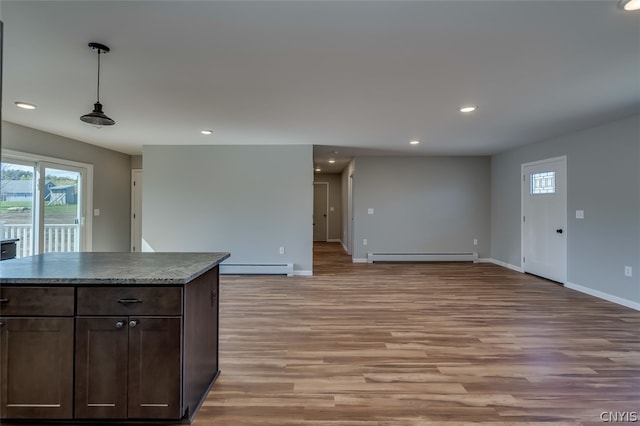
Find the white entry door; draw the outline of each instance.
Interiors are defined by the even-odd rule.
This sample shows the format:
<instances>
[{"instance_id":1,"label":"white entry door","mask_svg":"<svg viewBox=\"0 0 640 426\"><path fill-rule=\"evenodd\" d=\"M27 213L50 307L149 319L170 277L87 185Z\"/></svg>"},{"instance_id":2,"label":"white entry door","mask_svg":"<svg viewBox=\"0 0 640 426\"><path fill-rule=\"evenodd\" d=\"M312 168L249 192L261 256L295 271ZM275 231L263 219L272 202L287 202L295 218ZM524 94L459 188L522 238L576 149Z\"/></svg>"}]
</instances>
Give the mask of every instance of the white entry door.
<instances>
[{"instance_id":1,"label":"white entry door","mask_svg":"<svg viewBox=\"0 0 640 426\"><path fill-rule=\"evenodd\" d=\"M560 157L522 165L522 203L523 207L522 232L522 249L523 257L522 261L524 272L533 274L565 284L567 276L567 208L566 157Z\"/></svg>"}]
</instances>

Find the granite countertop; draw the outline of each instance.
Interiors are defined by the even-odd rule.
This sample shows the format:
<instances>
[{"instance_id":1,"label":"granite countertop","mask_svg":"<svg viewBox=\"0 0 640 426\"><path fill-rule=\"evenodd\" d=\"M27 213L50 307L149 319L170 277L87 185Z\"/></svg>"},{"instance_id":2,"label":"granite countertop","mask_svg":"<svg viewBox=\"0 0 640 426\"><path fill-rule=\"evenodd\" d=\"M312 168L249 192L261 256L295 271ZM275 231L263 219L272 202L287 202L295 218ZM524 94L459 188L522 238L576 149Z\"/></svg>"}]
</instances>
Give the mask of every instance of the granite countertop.
<instances>
[{"instance_id":1,"label":"granite countertop","mask_svg":"<svg viewBox=\"0 0 640 426\"><path fill-rule=\"evenodd\" d=\"M230 253L172 253L84 252L79 253L49 253L28 257L6 260L0 263L0 284L36 284L59 285L96 284L113 285L139 284L166 285L186 284L213 268L229 257Z\"/></svg>"}]
</instances>

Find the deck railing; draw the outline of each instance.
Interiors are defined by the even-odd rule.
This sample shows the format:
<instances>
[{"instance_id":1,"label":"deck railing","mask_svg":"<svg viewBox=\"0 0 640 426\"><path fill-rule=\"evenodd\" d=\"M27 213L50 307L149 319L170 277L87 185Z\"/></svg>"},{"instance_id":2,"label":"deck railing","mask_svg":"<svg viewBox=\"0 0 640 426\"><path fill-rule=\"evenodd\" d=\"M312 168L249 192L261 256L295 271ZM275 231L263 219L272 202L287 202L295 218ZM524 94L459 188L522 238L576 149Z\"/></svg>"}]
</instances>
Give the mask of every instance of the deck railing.
<instances>
[{"instance_id":1,"label":"deck railing","mask_svg":"<svg viewBox=\"0 0 640 426\"><path fill-rule=\"evenodd\" d=\"M44 224L44 252L74 252L79 251L79 236L80 224ZM33 226L29 224L4 224L4 232L3 239L11 239L16 238L20 240L17 246L17 257L24 257L32 255L33 239Z\"/></svg>"}]
</instances>

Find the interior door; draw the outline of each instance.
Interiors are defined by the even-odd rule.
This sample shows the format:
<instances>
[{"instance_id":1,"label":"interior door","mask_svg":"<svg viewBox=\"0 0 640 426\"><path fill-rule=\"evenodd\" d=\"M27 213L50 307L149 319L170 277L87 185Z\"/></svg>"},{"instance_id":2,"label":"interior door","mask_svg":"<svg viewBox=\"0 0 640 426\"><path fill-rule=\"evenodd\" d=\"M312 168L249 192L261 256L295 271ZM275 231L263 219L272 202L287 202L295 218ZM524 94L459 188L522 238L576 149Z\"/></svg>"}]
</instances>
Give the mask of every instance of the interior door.
<instances>
[{"instance_id":1,"label":"interior door","mask_svg":"<svg viewBox=\"0 0 640 426\"><path fill-rule=\"evenodd\" d=\"M313 241L327 241L327 225L328 203L328 183L319 182L314 184L314 203L313 226Z\"/></svg>"},{"instance_id":2,"label":"interior door","mask_svg":"<svg viewBox=\"0 0 640 426\"><path fill-rule=\"evenodd\" d=\"M523 177L522 197L523 203L522 235L523 247L523 271L562 283L566 283L567 267L567 213L566 156L522 165Z\"/></svg>"},{"instance_id":3,"label":"interior door","mask_svg":"<svg viewBox=\"0 0 640 426\"><path fill-rule=\"evenodd\" d=\"M142 251L142 196L143 174L143 170L137 169L132 171L131 196L131 206L132 210L131 215L131 252L138 252Z\"/></svg>"}]
</instances>

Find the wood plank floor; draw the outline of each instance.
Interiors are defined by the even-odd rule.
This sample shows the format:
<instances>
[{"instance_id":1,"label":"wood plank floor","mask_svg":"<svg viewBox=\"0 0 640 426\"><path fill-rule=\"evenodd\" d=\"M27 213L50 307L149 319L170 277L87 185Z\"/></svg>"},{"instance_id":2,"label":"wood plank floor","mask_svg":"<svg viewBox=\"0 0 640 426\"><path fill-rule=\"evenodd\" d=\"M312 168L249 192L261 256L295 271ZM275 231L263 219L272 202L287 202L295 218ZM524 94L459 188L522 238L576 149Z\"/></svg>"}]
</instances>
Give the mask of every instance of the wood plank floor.
<instances>
[{"instance_id":1,"label":"wood plank floor","mask_svg":"<svg viewBox=\"0 0 640 426\"><path fill-rule=\"evenodd\" d=\"M538 278L489 264L353 264L338 243L324 243L314 246L314 277L221 277L220 349L222 373L193 423L197 426L291 425L350 426L509 424L602 425L601 412L640 412L640 312L591 297Z\"/></svg>"}]
</instances>

